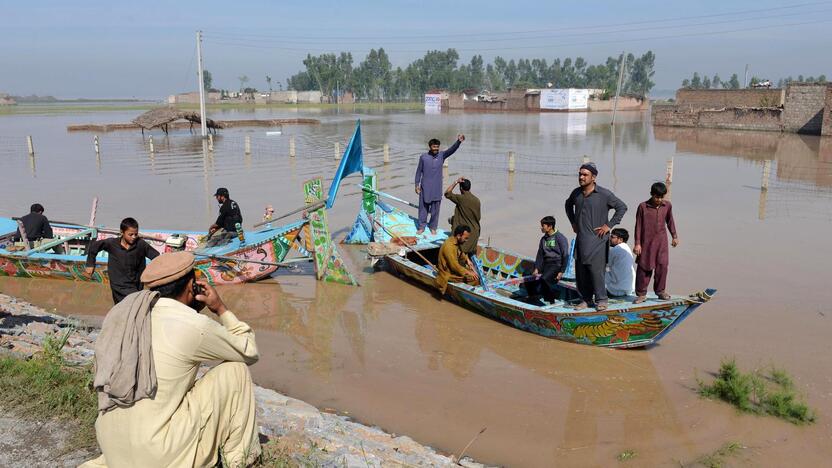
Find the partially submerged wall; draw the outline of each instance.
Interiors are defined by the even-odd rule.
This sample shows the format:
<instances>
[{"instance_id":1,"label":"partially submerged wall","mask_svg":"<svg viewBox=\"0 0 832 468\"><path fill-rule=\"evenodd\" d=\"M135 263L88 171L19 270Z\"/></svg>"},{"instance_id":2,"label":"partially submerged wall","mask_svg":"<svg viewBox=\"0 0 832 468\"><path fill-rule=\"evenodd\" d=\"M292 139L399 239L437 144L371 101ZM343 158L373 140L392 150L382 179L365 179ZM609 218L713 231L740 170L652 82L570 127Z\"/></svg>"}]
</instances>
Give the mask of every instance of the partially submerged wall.
<instances>
[{"instance_id":1,"label":"partially submerged wall","mask_svg":"<svg viewBox=\"0 0 832 468\"><path fill-rule=\"evenodd\" d=\"M782 110L777 108L763 109L740 108L691 110L670 107L656 109L653 113L653 121L655 125L731 129L773 131L782 131L781 117Z\"/></svg>"},{"instance_id":2,"label":"partially submerged wall","mask_svg":"<svg viewBox=\"0 0 832 468\"><path fill-rule=\"evenodd\" d=\"M783 120L785 130L796 133L819 134L822 126L827 85L821 84L798 83L789 85L786 92Z\"/></svg>"},{"instance_id":3,"label":"partially submerged wall","mask_svg":"<svg viewBox=\"0 0 832 468\"><path fill-rule=\"evenodd\" d=\"M768 89L764 88L754 89L742 89L738 90L728 89L682 89L676 91L676 105L690 109L701 109L705 108L714 109L733 107L777 107L783 105L784 99L784 89Z\"/></svg>"}]
</instances>

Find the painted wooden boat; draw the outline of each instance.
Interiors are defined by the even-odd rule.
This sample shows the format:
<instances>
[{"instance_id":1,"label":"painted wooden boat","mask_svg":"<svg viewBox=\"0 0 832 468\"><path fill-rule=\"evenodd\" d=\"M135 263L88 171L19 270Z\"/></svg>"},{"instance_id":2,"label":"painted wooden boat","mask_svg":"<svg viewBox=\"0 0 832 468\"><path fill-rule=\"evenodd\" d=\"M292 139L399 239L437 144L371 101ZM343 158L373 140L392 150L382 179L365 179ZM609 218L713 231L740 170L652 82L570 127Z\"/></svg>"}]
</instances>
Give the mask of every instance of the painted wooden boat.
<instances>
[{"instance_id":1,"label":"painted wooden boat","mask_svg":"<svg viewBox=\"0 0 832 468\"><path fill-rule=\"evenodd\" d=\"M569 342L602 347L619 348L632 348L648 346L658 342L716 293L716 289L708 289L685 296L673 296L668 300L662 300L651 294L643 304L633 304L634 296L610 298L608 309L602 312L589 308L577 310L572 306L581 302L572 275L566 275L567 279L558 284L558 298L551 304L545 303L535 293L534 260L498 248L480 245L477 252L485 285L473 286L461 283L450 283L444 297L475 312L532 333ZM416 236L416 218L375 198L373 193L365 191L365 199L350 238L363 237L382 244L380 249L369 248L371 258L375 250L381 267L436 294L435 272L425 259L436 265L440 246L450 233L439 231L436 235ZM365 184L375 189L373 177L366 177ZM413 244L408 248L397 244Z\"/></svg>"},{"instance_id":2,"label":"painted wooden boat","mask_svg":"<svg viewBox=\"0 0 832 468\"><path fill-rule=\"evenodd\" d=\"M287 256L293 246L303 254L302 260L308 260L309 254L298 240L308 220L303 220L281 226L246 232L245 243L236 238L224 245L209 248L195 249L198 239L206 233L187 231L158 231L142 232L142 236L155 248L161 252L167 251L164 240L173 235L187 236L186 249L193 251L197 258L195 267L199 274L211 284L233 284L260 280L271 275L287 260ZM96 260L96 271L90 279L84 274L86 259L85 247L92 240L118 236L118 230L90 228L83 226L53 223L53 232L64 240L65 253L59 254L44 249L10 250L12 238L17 231L17 222L7 218L0 218L0 275L7 276L60 279L108 283L106 252L100 253Z\"/></svg>"}]
</instances>

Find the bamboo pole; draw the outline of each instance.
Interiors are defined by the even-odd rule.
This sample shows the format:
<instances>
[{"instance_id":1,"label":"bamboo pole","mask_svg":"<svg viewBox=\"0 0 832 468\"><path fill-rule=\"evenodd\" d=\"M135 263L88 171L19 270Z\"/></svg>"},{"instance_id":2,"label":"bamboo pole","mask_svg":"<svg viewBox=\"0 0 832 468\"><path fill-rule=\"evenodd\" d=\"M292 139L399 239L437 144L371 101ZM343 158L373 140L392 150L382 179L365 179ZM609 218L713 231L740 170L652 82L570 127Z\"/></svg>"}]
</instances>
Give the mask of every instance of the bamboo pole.
<instances>
[{"instance_id":1,"label":"bamboo pole","mask_svg":"<svg viewBox=\"0 0 832 468\"><path fill-rule=\"evenodd\" d=\"M28 153L30 156L34 156L35 152L34 151L33 140L31 135L30 134L27 138Z\"/></svg>"},{"instance_id":2,"label":"bamboo pole","mask_svg":"<svg viewBox=\"0 0 832 468\"><path fill-rule=\"evenodd\" d=\"M390 160L389 149L389 144L385 143L383 146L383 160L384 164L389 164Z\"/></svg>"},{"instance_id":3,"label":"bamboo pole","mask_svg":"<svg viewBox=\"0 0 832 468\"><path fill-rule=\"evenodd\" d=\"M152 134L149 138L149 144L150 152L153 153L155 152L154 144Z\"/></svg>"},{"instance_id":4,"label":"bamboo pole","mask_svg":"<svg viewBox=\"0 0 832 468\"><path fill-rule=\"evenodd\" d=\"M667 160L666 165L666 184L669 185L672 183L673 177L674 161L673 157L672 157Z\"/></svg>"},{"instance_id":5,"label":"bamboo pole","mask_svg":"<svg viewBox=\"0 0 832 468\"><path fill-rule=\"evenodd\" d=\"M508 154L508 170L511 174L515 172L515 152L513 151L509 151Z\"/></svg>"},{"instance_id":6,"label":"bamboo pole","mask_svg":"<svg viewBox=\"0 0 832 468\"><path fill-rule=\"evenodd\" d=\"M584 155L582 159L582 164L586 164L590 162L590 159L588 155Z\"/></svg>"},{"instance_id":7,"label":"bamboo pole","mask_svg":"<svg viewBox=\"0 0 832 468\"><path fill-rule=\"evenodd\" d=\"M334 159L336 160L340 160L341 158L340 144L339 142L335 142L334 147Z\"/></svg>"},{"instance_id":8,"label":"bamboo pole","mask_svg":"<svg viewBox=\"0 0 832 468\"><path fill-rule=\"evenodd\" d=\"M289 156L293 158L296 157L295 135L290 135L289 144Z\"/></svg>"},{"instance_id":9,"label":"bamboo pole","mask_svg":"<svg viewBox=\"0 0 832 468\"><path fill-rule=\"evenodd\" d=\"M245 153L246 155L251 154L251 137L248 135L246 135L245 138Z\"/></svg>"},{"instance_id":10,"label":"bamboo pole","mask_svg":"<svg viewBox=\"0 0 832 468\"><path fill-rule=\"evenodd\" d=\"M214 149L213 135L209 134L208 137L208 151L214 152Z\"/></svg>"},{"instance_id":11,"label":"bamboo pole","mask_svg":"<svg viewBox=\"0 0 832 468\"><path fill-rule=\"evenodd\" d=\"M94 137L94 148L97 156L98 155L100 154L100 152L99 138L96 134Z\"/></svg>"}]
</instances>

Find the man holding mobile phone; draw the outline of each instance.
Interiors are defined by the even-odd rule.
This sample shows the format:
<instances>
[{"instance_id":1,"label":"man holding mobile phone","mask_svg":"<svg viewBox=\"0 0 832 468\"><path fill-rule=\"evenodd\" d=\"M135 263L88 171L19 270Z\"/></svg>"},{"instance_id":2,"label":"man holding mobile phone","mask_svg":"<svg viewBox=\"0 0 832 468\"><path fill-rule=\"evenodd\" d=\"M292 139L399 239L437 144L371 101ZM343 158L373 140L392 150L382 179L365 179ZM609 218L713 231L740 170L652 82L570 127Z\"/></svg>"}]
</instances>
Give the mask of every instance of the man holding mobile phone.
<instances>
[{"instance_id":1,"label":"man holding mobile phone","mask_svg":"<svg viewBox=\"0 0 832 468\"><path fill-rule=\"evenodd\" d=\"M99 413L96 423L96 434L103 456L85 463L83 467L118 466L216 466L219 449L223 450L223 463L229 466L247 466L260 454L252 380L247 366L257 361L259 357L253 330L235 317L212 286L196 277L194 267L194 255L188 251L161 254L149 264L140 278L148 290L132 294L109 313L108 318L120 307L146 307L137 315L151 321L148 332L124 325L124 320L105 321L98 339L119 352L96 345L96 372L94 384L99 396ZM148 369L153 378L141 380L147 373L141 373L142 351L153 356ZM208 361L221 361L200 379L196 379L199 367ZM132 341L139 342L137 357L124 351ZM120 380L113 369L138 369ZM216 315L219 321L197 312L205 307ZM149 380L156 387L145 393L148 386L140 384ZM141 346L143 338L151 343L145 349Z\"/></svg>"}]
</instances>

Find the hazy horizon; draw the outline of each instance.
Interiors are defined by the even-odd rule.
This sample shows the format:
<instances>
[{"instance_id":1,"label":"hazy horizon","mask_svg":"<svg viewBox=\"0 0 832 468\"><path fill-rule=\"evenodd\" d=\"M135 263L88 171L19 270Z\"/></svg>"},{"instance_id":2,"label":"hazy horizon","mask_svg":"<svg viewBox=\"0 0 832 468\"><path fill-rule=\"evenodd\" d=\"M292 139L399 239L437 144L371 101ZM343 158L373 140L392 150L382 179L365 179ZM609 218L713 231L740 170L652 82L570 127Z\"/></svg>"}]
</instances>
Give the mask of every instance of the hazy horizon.
<instances>
[{"instance_id":1,"label":"hazy horizon","mask_svg":"<svg viewBox=\"0 0 832 468\"><path fill-rule=\"evenodd\" d=\"M195 31L204 30L205 69L212 72L215 88L239 89L238 75L249 76L248 86L267 90L265 75L273 76L273 89L303 68L302 59L309 53L350 51L356 67L371 48L385 48L394 67L405 66L429 50L455 48L460 54L459 64L468 63L474 54L481 54L488 64L498 55L508 59L582 57L592 65L625 51L639 55L651 49L656 55L654 93L675 89L695 72L709 76L719 74L724 81L736 72L742 82L745 65L750 64L750 74L775 81L787 76L832 74L824 57L828 56L826 31L832 20L832 2L783 3L764 0L726 3L709 0L697 3L661 4L637 0L626 5L605 1L590 9L524 2L507 4L493 1L468 2L406 1L391 5L377 1L296 3L279 6L260 0L242 6L210 1L168 4L154 0L143 3L141 8L97 0L77 6L54 1L9 5L4 8L4 26L0 31L0 92L15 95L51 95L61 98L133 98L159 100L170 94L196 90Z\"/></svg>"}]
</instances>

